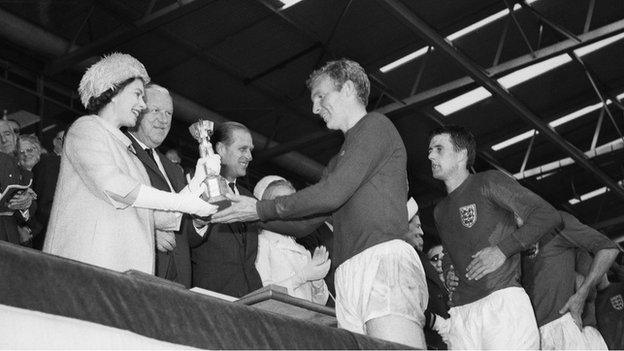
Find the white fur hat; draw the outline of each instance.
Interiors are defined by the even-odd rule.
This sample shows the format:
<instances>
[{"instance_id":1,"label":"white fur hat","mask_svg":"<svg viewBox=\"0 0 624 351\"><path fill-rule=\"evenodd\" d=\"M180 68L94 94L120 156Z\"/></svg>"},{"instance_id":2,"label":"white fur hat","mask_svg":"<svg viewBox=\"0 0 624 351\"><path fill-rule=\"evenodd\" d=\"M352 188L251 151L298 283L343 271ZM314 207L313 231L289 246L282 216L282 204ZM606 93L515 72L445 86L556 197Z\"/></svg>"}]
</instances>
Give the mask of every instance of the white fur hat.
<instances>
[{"instance_id":1,"label":"white fur hat","mask_svg":"<svg viewBox=\"0 0 624 351\"><path fill-rule=\"evenodd\" d=\"M78 90L83 105L86 109L92 97L98 97L103 93L118 84L130 78L141 78L145 85L149 83L150 79L144 65L131 55L119 53L111 53L113 54L103 56L99 61L88 68L81 80Z\"/></svg>"},{"instance_id":2,"label":"white fur hat","mask_svg":"<svg viewBox=\"0 0 624 351\"><path fill-rule=\"evenodd\" d=\"M261 200L264 193L268 186L272 183L276 181L282 180L286 180L284 178L279 176L274 175L270 175L262 178L256 185L253 192L254 196L259 200Z\"/></svg>"},{"instance_id":3,"label":"white fur hat","mask_svg":"<svg viewBox=\"0 0 624 351\"><path fill-rule=\"evenodd\" d=\"M408 221L410 221L418 212L418 205L415 200L411 197L410 197L406 204L408 212Z\"/></svg>"}]
</instances>

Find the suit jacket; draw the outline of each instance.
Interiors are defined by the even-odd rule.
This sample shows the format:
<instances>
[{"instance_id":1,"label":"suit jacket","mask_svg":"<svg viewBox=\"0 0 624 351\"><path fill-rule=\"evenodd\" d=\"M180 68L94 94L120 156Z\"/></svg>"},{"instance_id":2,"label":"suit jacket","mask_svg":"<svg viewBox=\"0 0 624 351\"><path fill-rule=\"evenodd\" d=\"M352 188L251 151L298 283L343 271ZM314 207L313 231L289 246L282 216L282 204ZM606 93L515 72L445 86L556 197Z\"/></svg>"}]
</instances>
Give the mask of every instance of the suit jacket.
<instances>
[{"instance_id":1,"label":"suit jacket","mask_svg":"<svg viewBox=\"0 0 624 351\"><path fill-rule=\"evenodd\" d=\"M33 248L41 250L43 246L44 241L53 201L60 168L61 156L54 154L43 154L39 162L33 167L33 189L37 195L37 209L32 218L30 224L33 236Z\"/></svg>"},{"instance_id":2,"label":"suit jacket","mask_svg":"<svg viewBox=\"0 0 624 351\"><path fill-rule=\"evenodd\" d=\"M190 252L188 241L188 231L194 231L192 220L189 216L185 215L182 220L180 230L175 233L176 246L172 252L162 252L156 249L156 275L165 279L177 282L189 288L191 283L191 275ZM171 191L158 166L130 133L126 132L129 137L136 152L136 156L143 164L149 177L151 185L158 190ZM178 192L184 188L186 183L182 169L177 165L173 163L158 151L156 153L159 158L174 191Z\"/></svg>"},{"instance_id":3,"label":"suit jacket","mask_svg":"<svg viewBox=\"0 0 624 351\"><path fill-rule=\"evenodd\" d=\"M258 245L258 236L259 228L257 222L248 223L211 224L203 238L195 233L189 239L191 246L191 256L193 276L193 285L213 291L236 297L241 297L253 291L262 287L262 281L255 267ZM249 190L237 185L239 194L254 197Z\"/></svg>"}]
</instances>

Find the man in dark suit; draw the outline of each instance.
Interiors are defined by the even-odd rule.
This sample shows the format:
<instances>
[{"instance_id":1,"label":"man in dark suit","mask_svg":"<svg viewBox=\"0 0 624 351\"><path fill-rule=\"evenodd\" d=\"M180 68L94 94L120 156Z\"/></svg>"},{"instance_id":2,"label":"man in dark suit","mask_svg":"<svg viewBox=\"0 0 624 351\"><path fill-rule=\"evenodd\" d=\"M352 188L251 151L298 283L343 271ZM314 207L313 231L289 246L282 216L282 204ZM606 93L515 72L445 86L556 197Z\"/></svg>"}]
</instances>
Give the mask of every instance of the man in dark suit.
<instances>
[{"instance_id":1,"label":"man in dark suit","mask_svg":"<svg viewBox=\"0 0 624 351\"><path fill-rule=\"evenodd\" d=\"M246 223L238 222L226 224L209 224L203 236L195 235L189 238L192 249L192 261L193 285L199 287L235 297L240 297L263 286L255 265L258 242L258 228L256 223ZM252 158L253 141L250 132L244 125L234 122L226 122L217 125L211 139L216 152L221 158L221 175L226 179L233 193L249 196L253 196L251 192L236 182L237 178L246 175L248 165Z\"/></svg>"},{"instance_id":2,"label":"man in dark suit","mask_svg":"<svg viewBox=\"0 0 624 351\"><path fill-rule=\"evenodd\" d=\"M145 95L147 108L143 111L134 128L127 131L137 156L144 165L153 187L160 190L174 192L179 192L185 187L186 183L183 173L180 167L170 161L161 153L155 149L162 144L170 129L173 110L173 103L169 92L164 88L155 84L151 84L145 87ZM188 241L188 231L195 231L190 217L172 213L172 222L181 221L179 230L156 230L156 276L182 284L188 288L191 284L190 251ZM175 216L180 216L176 220Z\"/></svg>"},{"instance_id":3,"label":"man in dark suit","mask_svg":"<svg viewBox=\"0 0 624 351\"><path fill-rule=\"evenodd\" d=\"M65 130L58 131L53 140L53 152L42 154L39 162L32 168L33 178L33 189L37 195L37 208L33 217L29 223L33 236L33 248L41 250L44 242L57 182L60 170L62 148Z\"/></svg>"}]
</instances>

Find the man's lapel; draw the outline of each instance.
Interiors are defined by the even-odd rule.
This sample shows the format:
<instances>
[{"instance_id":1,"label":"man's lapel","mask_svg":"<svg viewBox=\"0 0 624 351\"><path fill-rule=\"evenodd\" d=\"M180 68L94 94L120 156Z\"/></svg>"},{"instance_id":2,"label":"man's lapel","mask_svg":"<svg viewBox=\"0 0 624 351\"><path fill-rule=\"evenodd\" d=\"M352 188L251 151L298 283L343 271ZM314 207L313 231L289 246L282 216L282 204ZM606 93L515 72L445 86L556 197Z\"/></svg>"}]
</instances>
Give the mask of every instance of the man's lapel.
<instances>
[{"instance_id":1,"label":"man's lapel","mask_svg":"<svg viewBox=\"0 0 624 351\"><path fill-rule=\"evenodd\" d=\"M137 158L144 164L146 168L149 168L148 172L150 170L160 177L166 183L164 176L152 158L148 156L147 152L140 146L134 137L130 133L126 131L126 134L130 140L136 152Z\"/></svg>"}]
</instances>

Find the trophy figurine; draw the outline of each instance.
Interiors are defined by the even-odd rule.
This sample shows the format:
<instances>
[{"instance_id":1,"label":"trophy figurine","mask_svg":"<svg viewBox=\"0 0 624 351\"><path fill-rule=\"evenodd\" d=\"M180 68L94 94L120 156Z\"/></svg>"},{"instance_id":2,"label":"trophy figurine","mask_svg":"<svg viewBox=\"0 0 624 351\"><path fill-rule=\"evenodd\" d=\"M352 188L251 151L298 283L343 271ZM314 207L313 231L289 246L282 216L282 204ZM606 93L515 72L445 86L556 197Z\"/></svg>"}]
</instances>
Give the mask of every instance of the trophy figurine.
<instances>
[{"instance_id":1,"label":"trophy figurine","mask_svg":"<svg viewBox=\"0 0 624 351\"><path fill-rule=\"evenodd\" d=\"M224 195L228 193L228 186L226 180L221 176L213 172L206 167L206 174L207 176L204 182L206 186L205 192L200 196L203 200L219 207L219 211L230 206L232 202ZM199 121L191 125L189 128L190 133L199 142L199 151L200 157L210 156L214 154L210 138L213 132L214 126L214 122L200 119Z\"/></svg>"}]
</instances>

